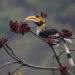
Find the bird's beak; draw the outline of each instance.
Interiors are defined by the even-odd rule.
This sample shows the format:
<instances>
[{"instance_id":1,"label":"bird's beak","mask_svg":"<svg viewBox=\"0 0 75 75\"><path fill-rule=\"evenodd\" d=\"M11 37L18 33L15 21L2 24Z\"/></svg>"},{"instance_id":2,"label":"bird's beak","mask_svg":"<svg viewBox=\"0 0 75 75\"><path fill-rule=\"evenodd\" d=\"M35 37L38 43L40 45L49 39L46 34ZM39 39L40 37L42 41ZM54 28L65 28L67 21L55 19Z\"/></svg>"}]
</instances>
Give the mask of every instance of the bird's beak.
<instances>
[{"instance_id":1,"label":"bird's beak","mask_svg":"<svg viewBox=\"0 0 75 75\"><path fill-rule=\"evenodd\" d=\"M40 22L40 19L35 16L29 16L23 20L26 21L30 20L34 22Z\"/></svg>"}]
</instances>

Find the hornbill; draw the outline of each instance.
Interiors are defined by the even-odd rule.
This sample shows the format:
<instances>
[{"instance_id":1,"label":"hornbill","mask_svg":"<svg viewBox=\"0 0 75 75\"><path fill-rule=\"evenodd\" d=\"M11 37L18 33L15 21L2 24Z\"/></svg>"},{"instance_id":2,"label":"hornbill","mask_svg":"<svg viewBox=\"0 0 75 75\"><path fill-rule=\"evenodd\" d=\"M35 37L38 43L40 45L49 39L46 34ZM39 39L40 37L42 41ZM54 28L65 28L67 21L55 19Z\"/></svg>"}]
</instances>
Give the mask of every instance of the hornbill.
<instances>
[{"instance_id":1,"label":"hornbill","mask_svg":"<svg viewBox=\"0 0 75 75\"><path fill-rule=\"evenodd\" d=\"M46 15L43 15L41 12L41 15L29 16L23 20L26 21L30 20L36 24L37 28L37 35L41 37L41 38L48 39L55 39L57 42L61 40L59 39L63 40L59 43L63 45L67 54L68 60L69 58L69 62L73 67L74 65L74 63L69 50L66 44L67 41L71 43L73 41L69 40L71 39L65 38L60 37L59 33L61 32L54 28L46 28L45 23L44 17L46 17Z\"/></svg>"}]
</instances>

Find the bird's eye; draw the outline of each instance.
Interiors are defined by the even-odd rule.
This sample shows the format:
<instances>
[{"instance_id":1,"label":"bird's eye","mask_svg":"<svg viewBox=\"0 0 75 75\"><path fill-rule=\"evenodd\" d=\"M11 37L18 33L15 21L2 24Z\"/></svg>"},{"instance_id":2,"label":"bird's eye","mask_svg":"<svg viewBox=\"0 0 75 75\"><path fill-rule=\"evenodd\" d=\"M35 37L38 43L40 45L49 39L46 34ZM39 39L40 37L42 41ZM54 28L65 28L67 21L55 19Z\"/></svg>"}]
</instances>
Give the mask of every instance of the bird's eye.
<instances>
[{"instance_id":1,"label":"bird's eye","mask_svg":"<svg viewBox=\"0 0 75 75\"><path fill-rule=\"evenodd\" d=\"M37 18L39 18L39 15L36 15Z\"/></svg>"}]
</instances>

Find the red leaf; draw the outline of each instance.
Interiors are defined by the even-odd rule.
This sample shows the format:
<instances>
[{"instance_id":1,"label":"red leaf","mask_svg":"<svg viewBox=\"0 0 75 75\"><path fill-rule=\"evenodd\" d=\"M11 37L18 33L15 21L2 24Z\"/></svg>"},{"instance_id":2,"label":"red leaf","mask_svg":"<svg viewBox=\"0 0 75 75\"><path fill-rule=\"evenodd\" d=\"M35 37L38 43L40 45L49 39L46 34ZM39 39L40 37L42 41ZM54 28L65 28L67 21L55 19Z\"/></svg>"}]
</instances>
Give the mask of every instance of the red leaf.
<instances>
[{"instance_id":1,"label":"red leaf","mask_svg":"<svg viewBox=\"0 0 75 75\"><path fill-rule=\"evenodd\" d=\"M41 16L47 18L48 14L43 12L41 12Z\"/></svg>"}]
</instances>

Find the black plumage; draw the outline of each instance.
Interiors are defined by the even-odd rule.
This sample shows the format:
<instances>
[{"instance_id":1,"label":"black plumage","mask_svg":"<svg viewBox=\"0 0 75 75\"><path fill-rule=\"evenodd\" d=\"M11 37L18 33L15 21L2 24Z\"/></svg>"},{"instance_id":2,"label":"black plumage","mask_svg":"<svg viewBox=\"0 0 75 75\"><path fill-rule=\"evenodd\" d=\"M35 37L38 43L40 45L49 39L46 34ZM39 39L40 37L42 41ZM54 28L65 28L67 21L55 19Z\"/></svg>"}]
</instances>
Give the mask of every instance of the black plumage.
<instances>
[{"instance_id":1,"label":"black plumage","mask_svg":"<svg viewBox=\"0 0 75 75\"><path fill-rule=\"evenodd\" d=\"M54 35L60 32L56 29L52 28L47 28L45 29L40 31L39 36L43 38L47 38L51 35Z\"/></svg>"}]
</instances>

